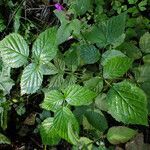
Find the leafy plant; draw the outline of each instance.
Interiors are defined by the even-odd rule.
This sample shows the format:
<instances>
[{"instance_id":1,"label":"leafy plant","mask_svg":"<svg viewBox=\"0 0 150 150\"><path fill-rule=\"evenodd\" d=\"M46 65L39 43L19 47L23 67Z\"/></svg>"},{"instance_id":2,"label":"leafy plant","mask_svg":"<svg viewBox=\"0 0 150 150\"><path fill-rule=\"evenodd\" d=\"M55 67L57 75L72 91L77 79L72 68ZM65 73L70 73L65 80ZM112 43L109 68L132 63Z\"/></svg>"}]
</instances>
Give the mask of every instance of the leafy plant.
<instances>
[{"instance_id":1,"label":"leafy plant","mask_svg":"<svg viewBox=\"0 0 150 150\"><path fill-rule=\"evenodd\" d=\"M15 13L13 33L8 34L0 42L0 52L1 56L0 69L0 84L1 96L0 108L1 126L3 130L7 130L7 123L10 109L14 107L17 115L21 118L29 113L34 115L34 122L28 124L26 120L22 123L29 126L36 126L34 133L39 132L42 140L42 145L54 146L64 142L70 143L73 149L107 149L103 139L107 139L109 143L115 145L128 142L138 133L137 125L149 126L148 116L150 111L150 99L149 88L150 80L149 76L150 50L150 46L149 20L143 16L140 12L146 11L148 0L140 2L133 0L128 0L127 4L121 0L112 2L100 0L88 0L82 1L76 0L74 1L66 0L66 7L59 4L62 9L54 11L53 16L57 21L45 30L37 35L29 31L36 27L33 22L29 22L23 26L28 29L22 29L21 14L23 7L20 7ZM36 105L37 112L28 112L28 102L31 106ZM5 26L5 22L0 20L0 32L4 30ZM11 142L2 134L0 139L5 140L7 145ZM31 34L36 38L32 44L33 39L29 41ZM107 6L111 7L109 13ZM110 123L109 119L114 121ZM127 8L130 3L131 7ZM129 125L136 125L130 127Z\"/></svg>"}]
</instances>

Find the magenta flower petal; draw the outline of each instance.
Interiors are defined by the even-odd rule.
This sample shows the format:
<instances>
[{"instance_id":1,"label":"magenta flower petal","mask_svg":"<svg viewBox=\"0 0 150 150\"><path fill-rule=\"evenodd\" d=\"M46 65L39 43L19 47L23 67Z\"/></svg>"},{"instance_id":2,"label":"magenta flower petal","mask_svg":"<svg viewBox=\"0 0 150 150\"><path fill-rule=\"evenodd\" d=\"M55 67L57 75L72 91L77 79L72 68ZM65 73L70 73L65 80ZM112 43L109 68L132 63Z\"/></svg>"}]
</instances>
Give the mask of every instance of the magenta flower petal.
<instances>
[{"instance_id":1,"label":"magenta flower petal","mask_svg":"<svg viewBox=\"0 0 150 150\"><path fill-rule=\"evenodd\" d=\"M56 10L61 11L64 9L62 5L59 3L57 3L53 6L55 6Z\"/></svg>"}]
</instances>

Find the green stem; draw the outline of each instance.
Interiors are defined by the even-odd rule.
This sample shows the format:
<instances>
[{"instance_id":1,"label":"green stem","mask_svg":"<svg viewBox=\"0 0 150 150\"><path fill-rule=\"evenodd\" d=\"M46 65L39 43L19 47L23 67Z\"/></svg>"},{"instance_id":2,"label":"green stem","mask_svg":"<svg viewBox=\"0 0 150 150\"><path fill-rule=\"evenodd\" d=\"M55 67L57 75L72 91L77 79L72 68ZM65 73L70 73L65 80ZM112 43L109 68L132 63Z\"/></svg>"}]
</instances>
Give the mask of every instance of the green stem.
<instances>
[{"instance_id":1,"label":"green stem","mask_svg":"<svg viewBox=\"0 0 150 150\"><path fill-rule=\"evenodd\" d=\"M47 150L47 145L44 145L44 150Z\"/></svg>"}]
</instances>

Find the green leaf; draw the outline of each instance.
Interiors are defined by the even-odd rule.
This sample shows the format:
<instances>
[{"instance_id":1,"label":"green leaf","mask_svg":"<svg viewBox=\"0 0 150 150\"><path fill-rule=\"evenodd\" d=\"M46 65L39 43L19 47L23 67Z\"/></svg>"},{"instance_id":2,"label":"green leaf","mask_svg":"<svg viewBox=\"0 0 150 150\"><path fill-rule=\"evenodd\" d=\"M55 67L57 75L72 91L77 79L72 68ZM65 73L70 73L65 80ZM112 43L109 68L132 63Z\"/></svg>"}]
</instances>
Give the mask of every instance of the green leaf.
<instances>
[{"instance_id":1,"label":"green leaf","mask_svg":"<svg viewBox=\"0 0 150 150\"><path fill-rule=\"evenodd\" d=\"M14 82L11 78L7 77L2 77L1 75L0 80L0 90L3 90L4 94L9 94L11 89L12 89L12 87L14 84Z\"/></svg>"},{"instance_id":2,"label":"green leaf","mask_svg":"<svg viewBox=\"0 0 150 150\"><path fill-rule=\"evenodd\" d=\"M76 84L77 80L77 77L75 75L71 74L72 75L68 75L65 79L65 81L63 85L63 88L65 88L74 84Z\"/></svg>"},{"instance_id":3,"label":"green leaf","mask_svg":"<svg viewBox=\"0 0 150 150\"><path fill-rule=\"evenodd\" d=\"M85 38L93 43L95 43L99 45L100 47L104 47L108 45L108 44L117 45L117 46L123 42L123 36L125 28L126 17L126 13L123 13L117 16L115 16L104 22L104 21L99 24L98 26L94 26L89 32L85 33ZM118 25L119 23L119 27Z\"/></svg>"},{"instance_id":4,"label":"green leaf","mask_svg":"<svg viewBox=\"0 0 150 150\"><path fill-rule=\"evenodd\" d=\"M66 107L62 107L62 108L58 110L54 117L53 126L54 124L55 129L60 137L66 140L71 143L74 143L74 140L77 141L75 140L77 139L72 139L73 136L69 137L70 133L67 133L70 132L71 127L72 129L71 133L73 134L74 133L76 138L77 134L78 136L79 128L78 123L75 117L71 111ZM68 130L69 128L69 131Z\"/></svg>"},{"instance_id":5,"label":"green leaf","mask_svg":"<svg viewBox=\"0 0 150 150\"><path fill-rule=\"evenodd\" d=\"M79 60L80 62L79 58L80 59L78 56L77 51L77 46L72 47L74 46L72 46L69 50L65 52L65 61L68 68L73 70L74 72L76 70L80 63Z\"/></svg>"},{"instance_id":6,"label":"green leaf","mask_svg":"<svg viewBox=\"0 0 150 150\"><path fill-rule=\"evenodd\" d=\"M84 81L84 85L85 87L90 89L91 90L92 90L98 94L102 91L103 87L103 79L102 78L97 76L98 77L94 77L86 81Z\"/></svg>"},{"instance_id":7,"label":"green leaf","mask_svg":"<svg viewBox=\"0 0 150 150\"><path fill-rule=\"evenodd\" d=\"M114 48L115 48L123 43L125 39L126 36L127 35L123 34L120 36L112 43L113 47Z\"/></svg>"},{"instance_id":8,"label":"green leaf","mask_svg":"<svg viewBox=\"0 0 150 150\"><path fill-rule=\"evenodd\" d=\"M108 109L108 104L106 100L106 94L105 93L101 93L96 97L95 102L95 107L103 111L107 111Z\"/></svg>"},{"instance_id":9,"label":"green leaf","mask_svg":"<svg viewBox=\"0 0 150 150\"><path fill-rule=\"evenodd\" d=\"M55 10L54 12L57 17L59 20L61 24L65 24L69 23L69 22L66 17L66 15L64 11L59 11Z\"/></svg>"},{"instance_id":10,"label":"green leaf","mask_svg":"<svg viewBox=\"0 0 150 150\"><path fill-rule=\"evenodd\" d=\"M0 19L0 32L2 32L6 27L4 23L4 20L2 19Z\"/></svg>"},{"instance_id":11,"label":"green leaf","mask_svg":"<svg viewBox=\"0 0 150 150\"><path fill-rule=\"evenodd\" d=\"M42 83L43 79L43 73L41 69L37 64L32 63L27 66L25 68L22 75L21 80L21 95L26 94L32 94L36 92L40 87Z\"/></svg>"},{"instance_id":12,"label":"green leaf","mask_svg":"<svg viewBox=\"0 0 150 150\"><path fill-rule=\"evenodd\" d=\"M138 6L141 11L145 11L146 10L147 0L145 0L141 1L138 5Z\"/></svg>"},{"instance_id":13,"label":"green leaf","mask_svg":"<svg viewBox=\"0 0 150 150\"><path fill-rule=\"evenodd\" d=\"M50 91L45 93L45 97L43 102L41 106L42 106L43 109L55 111L60 108L63 102L64 98L63 94L60 92L56 90L52 90Z\"/></svg>"},{"instance_id":14,"label":"green leaf","mask_svg":"<svg viewBox=\"0 0 150 150\"><path fill-rule=\"evenodd\" d=\"M120 15L116 16L115 16L111 18L107 21L107 32L108 30L107 35L107 41L112 44L117 40L119 40L117 39L121 37L124 32L125 28L126 17L126 13L121 13Z\"/></svg>"},{"instance_id":15,"label":"green leaf","mask_svg":"<svg viewBox=\"0 0 150 150\"><path fill-rule=\"evenodd\" d=\"M73 32L73 35L77 35L77 37L80 33L81 29L81 24L80 20L76 19L72 20L70 23L70 27Z\"/></svg>"},{"instance_id":16,"label":"green leaf","mask_svg":"<svg viewBox=\"0 0 150 150\"><path fill-rule=\"evenodd\" d=\"M53 125L53 121L54 119L50 117L50 118L45 119L42 123L40 127L40 132L42 140L42 143L45 145L57 145L59 143L60 139L60 137L58 135L56 130L55 129Z\"/></svg>"},{"instance_id":17,"label":"green leaf","mask_svg":"<svg viewBox=\"0 0 150 150\"><path fill-rule=\"evenodd\" d=\"M77 149L78 150L80 149L85 150L93 150L93 143L92 145L93 141L86 137L81 137L79 141L78 148L76 145Z\"/></svg>"},{"instance_id":18,"label":"green leaf","mask_svg":"<svg viewBox=\"0 0 150 150\"><path fill-rule=\"evenodd\" d=\"M134 130L123 126L115 126L117 127L112 127L108 130L107 137L108 141L112 144L117 145L115 144L125 143L131 139L136 135L137 131Z\"/></svg>"},{"instance_id":19,"label":"green leaf","mask_svg":"<svg viewBox=\"0 0 150 150\"><path fill-rule=\"evenodd\" d=\"M65 67L65 61L63 60L63 56L60 55L60 58L59 56L54 59L54 63L56 68L58 69L59 73L64 73Z\"/></svg>"},{"instance_id":20,"label":"green leaf","mask_svg":"<svg viewBox=\"0 0 150 150\"><path fill-rule=\"evenodd\" d=\"M95 128L101 131L105 131L108 127L107 121L106 120L104 116L101 111L94 109L96 110L88 110L85 112L85 116L90 124Z\"/></svg>"},{"instance_id":21,"label":"green leaf","mask_svg":"<svg viewBox=\"0 0 150 150\"><path fill-rule=\"evenodd\" d=\"M92 43L94 44L95 43L99 45L101 47L105 47L107 44L108 46L107 39L106 35L107 29L106 25L107 26L105 22L103 22L103 23L97 26L95 26L91 27L90 31L85 32L84 35L85 39L86 39Z\"/></svg>"},{"instance_id":22,"label":"green leaf","mask_svg":"<svg viewBox=\"0 0 150 150\"><path fill-rule=\"evenodd\" d=\"M5 94L9 94L11 89L12 89L13 84L14 86L14 82L10 77L10 67L2 66L2 71L0 73L0 90L2 90L4 94L5 96Z\"/></svg>"},{"instance_id":23,"label":"green leaf","mask_svg":"<svg viewBox=\"0 0 150 150\"><path fill-rule=\"evenodd\" d=\"M45 64L50 62L48 61L50 61L56 56L58 48L57 49L56 33L57 32L56 28L50 28L46 30L40 34L34 43L32 49L32 56L36 62L40 63L41 64Z\"/></svg>"},{"instance_id":24,"label":"green leaf","mask_svg":"<svg viewBox=\"0 0 150 150\"><path fill-rule=\"evenodd\" d=\"M68 23L66 24L62 24L59 28L57 32L57 40L58 44L61 44L67 40L68 40L68 39L71 34L70 24Z\"/></svg>"},{"instance_id":25,"label":"green leaf","mask_svg":"<svg viewBox=\"0 0 150 150\"><path fill-rule=\"evenodd\" d=\"M136 81L140 83L145 82L150 82L150 65L147 63L143 65L136 68L135 67L133 71L134 71Z\"/></svg>"},{"instance_id":26,"label":"green leaf","mask_svg":"<svg viewBox=\"0 0 150 150\"><path fill-rule=\"evenodd\" d=\"M97 62L100 58L100 54L98 49L93 45L80 45L82 46L78 46L78 50L79 48L78 53L78 54L80 58L81 64L93 64Z\"/></svg>"},{"instance_id":27,"label":"green leaf","mask_svg":"<svg viewBox=\"0 0 150 150\"><path fill-rule=\"evenodd\" d=\"M22 7L21 7L18 9L17 10L14 17L13 16L14 20L14 25L13 23L14 32L16 32L17 33L20 27L21 24L20 17L21 19Z\"/></svg>"},{"instance_id":28,"label":"green leaf","mask_svg":"<svg viewBox=\"0 0 150 150\"><path fill-rule=\"evenodd\" d=\"M148 63L147 64L149 63L150 65L150 54L146 55L143 57L144 64Z\"/></svg>"},{"instance_id":29,"label":"green leaf","mask_svg":"<svg viewBox=\"0 0 150 150\"><path fill-rule=\"evenodd\" d=\"M108 50L110 51L106 51L102 56L102 60L101 61L103 68L103 77L107 79L112 79L120 77L124 75L128 70L131 66L132 62L132 60L125 55L119 51L115 50Z\"/></svg>"},{"instance_id":30,"label":"green leaf","mask_svg":"<svg viewBox=\"0 0 150 150\"><path fill-rule=\"evenodd\" d=\"M143 53L150 53L150 33L146 32L140 39L140 40L139 44L141 49Z\"/></svg>"},{"instance_id":31,"label":"green leaf","mask_svg":"<svg viewBox=\"0 0 150 150\"><path fill-rule=\"evenodd\" d=\"M142 56L142 54L139 48L137 47L132 43L126 43L128 42L124 43L120 46L117 48L120 50L126 55L130 58L135 60L141 58Z\"/></svg>"},{"instance_id":32,"label":"green leaf","mask_svg":"<svg viewBox=\"0 0 150 150\"><path fill-rule=\"evenodd\" d=\"M1 55L4 63L8 65L8 66L13 68L17 68L27 63L27 59L29 54L29 49L27 44L21 35L17 34L18 33L14 33L12 34L11 34L5 37L0 43L0 45Z\"/></svg>"},{"instance_id":33,"label":"green leaf","mask_svg":"<svg viewBox=\"0 0 150 150\"><path fill-rule=\"evenodd\" d=\"M96 95L96 93L86 88L79 85L71 85L73 86L68 86L63 92L65 96L66 101L71 105L76 106L87 105L91 103L92 103L92 102Z\"/></svg>"},{"instance_id":34,"label":"green leaf","mask_svg":"<svg viewBox=\"0 0 150 150\"><path fill-rule=\"evenodd\" d=\"M10 140L4 135L0 133L0 144L11 144Z\"/></svg>"},{"instance_id":35,"label":"green leaf","mask_svg":"<svg viewBox=\"0 0 150 150\"><path fill-rule=\"evenodd\" d=\"M50 79L50 83L49 81L48 88L49 90L56 89L60 89L64 83L65 81L63 75L64 74L58 74L56 75L51 78Z\"/></svg>"},{"instance_id":36,"label":"green leaf","mask_svg":"<svg viewBox=\"0 0 150 150\"><path fill-rule=\"evenodd\" d=\"M46 75L53 75L58 73L58 69L54 66L56 65L54 65L50 62L46 64L42 64L41 67L43 71L43 74Z\"/></svg>"},{"instance_id":37,"label":"green leaf","mask_svg":"<svg viewBox=\"0 0 150 150\"><path fill-rule=\"evenodd\" d=\"M73 10L73 12L78 15L83 15L84 14L90 9L92 5L92 1L90 0L86 0L82 1L80 0L76 0L70 4L73 4L69 7Z\"/></svg>"},{"instance_id":38,"label":"green leaf","mask_svg":"<svg viewBox=\"0 0 150 150\"><path fill-rule=\"evenodd\" d=\"M128 0L129 4L137 4L135 3L139 0Z\"/></svg>"},{"instance_id":39,"label":"green leaf","mask_svg":"<svg viewBox=\"0 0 150 150\"><path fill-rule=\"evenodd\" d=\"M147 106L147 99L145 94L142 89L141 89L135 85L127 81L122 81L124 82L117 83L112 86L107 95L108 109L108 113L110 113L117 121L121 121L126 124L137 124L146 125L148 124L147 119L148 115Z\"/></svg>"},{"instance_id":40,"label":"green leaf","mask_svg":"<svg viewBox=\"0 0 150 150\"><path fill-rule=\"evenodd\" d=\"M80 34L80 27L81 29L80 21L77 19L75 19L70 22L67 21L63 22L62 23L57 32L57 40L58 44L62 44L64 42L68 40L71 35L71 34L78 35Z\"/></svg>"},{"instance_id":41,"label":"green leaf","mask_svg":"<svg viewBox=\"0 0 150 150\"><path fill-rule=\"evenodd\" d=\"M150 78L149 76L149 81L144 81L146 82L141 83L141 87L144 91L146 93L148 104L147 109L148 107L148 112L150 115L150 91L149 93L150 89L150 85L149 87L150 83Z\"/></svg>"}]
</instances>

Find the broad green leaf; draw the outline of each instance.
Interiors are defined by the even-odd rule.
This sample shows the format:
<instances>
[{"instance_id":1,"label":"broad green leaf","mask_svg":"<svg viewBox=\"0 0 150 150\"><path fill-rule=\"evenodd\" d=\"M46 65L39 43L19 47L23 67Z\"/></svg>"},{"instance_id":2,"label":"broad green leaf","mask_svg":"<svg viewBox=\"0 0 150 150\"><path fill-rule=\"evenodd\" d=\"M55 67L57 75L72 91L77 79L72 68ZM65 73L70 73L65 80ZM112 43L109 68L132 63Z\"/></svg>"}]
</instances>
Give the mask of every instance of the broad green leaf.
<instances>
[{"instance_id":1,"label":"broad green leaf","mask_svg":"<svg viewBox=\"0 0 150 150\"><path fill-rule=\"evenodd\" d=\"M112 41L113 48L115 48L123 43L125 39L126 35L124 34L123 34L117 38L113 43Z\"/></svg>"},{"instance_id":2,"label":"broad green leaf","mask_svg":"<svg viewBox=\"0 0 150 150\"><path fill-rule=\"evenodd\" d=\"M80 33L80 27L81 29L80 21L77 19L75 19L69 22L69 21L62 22L60 27L59 28L57 32L57 40L58 44L62 44L64 42L68 40L72 33L74 35L79 35Z\"/></svg>"},{"instance_id":3,"label":"broad green leaf","mask_svg":"<svg viewBox=\"0 0 150 150\"><path fill-rule=\"evenodd\" d=\"M62 24L59 28L57 32L57 40L58 44L62 44L63 42L67 41L71 34L70 24L68 23L66 24Z\"/></svg>"},{"instance_id":4,"label":"broad green leaf","mask_svg":"<svg viewBox=\"0 0 150 150\"><path fill-rule=\"evenodd\" d=\"M146 10L146 6L148 2L147 1L149 0L145 0L141 1L138 5L138 6L140 10L141 11L145 11Z\"/></svg>"},{"instance_id":5,"label":"broad green leaf","mask_svg":"<svg viewBox=\"0 0 150 150\"><path fill-rule=\"evenodd\" d=\"M56 89L60 89L63 85L65 81L64 76L63 74L56 74L56 75L51 78L50 78L49 82L48 87L49 90Z\"/></svg>"},{"instance_id":6,"label":"broad green leaf","mask_svg":"<svg viewBox=\"0 0 150 150\"><path fill-rule=\"evenodd\" d=\"M76 70L80 63L80 59L79 61L80 58L78 57L77 50L77 46L72 46L69 50L65 52L65 61L68 68L73 70L74 72Z\"/></svg>"},{"instance_id":7,"label":"broad green leaf","mask_svg":"<svg viewBox=\"0 0 150 150\"><path fill-rule=\"evenodd\" d=\"M108 109L108 104L106 100L106 94L105 93L101 93L96 97L95 102L95 107L103 111L107 111Z\"/></svg>"},{"instance_id":8,"label":"broad green leaf","mask_svg":"<svg viewBox=\"0 0 150 150\"><path fill-rule=\"evenodd\" d=\"M140 39L140 40L139 44L141 49L143 53L150 53L150 33L146 32Z\"/></svg>"},{"instance_id":9,"label":"broad green leaf","mask_svg":"<svg viewBox=\"0 0 150 150\"><path fill-rule=\"evenodd\" d=\"M77 134L75 134L72 126L72 123L69 122L68 127L68 136L70 140L72 143L72 144L77 145L79 141L79 138Z\"/></svg>"},{"instance_id":10,"label":"broad green leaf","mask_svg":"<svg viewBox=\"0 0 150 150\"><path fill-rule=\"evenodd\" d=\"M61 24L66 24L70 22L68 21L66 15L64 11L59 11L55 10L54 12L57 17L59 20Z\"/></svg>"},{"instance_id":11,"label":"broad green leaf","mask_svg":"<svg viewBox=\"0 0 150 150\"><path fill-rule=\"evenodd\" d=\"M145 63L149 63L150 65L150 54L146 55L143 57L144 64Z\"/></svg>"},{"instance_id":12,"label":"broad green leaf","mask_svg":"<svg viewBox=\"0 0 150 150\"><path fill-rule=\"evenodd\" d=\"M136 135L137 131L134 130L123 126L115 126L117 127L112 127L108 130L107 137L108 141L112 144L117 145L115 144L125 143L131 139Z\"/></svg>"},{"instance_id":13,"label":"broad green leaf","mask_svg":"<svg viewBox=\"0 0 150 150\"><path fill-rule=\"evenodd\" d=\"M106 33L107 31L107 23L105 22L102 23L97 26L94 26L90 28L90 31L85 32L84 35L85 39L86 39L92 43L95 43L99 45L99 47L106 47L104 46L108 45Z\"/></svg>"},{"instance_id":14,"label":"broad green leaf","mask_svg":"<svg viewBox=\"0 0 150 150\"><path fill-rule=\"evenodd\" d=\"M75 19L71 21L70 24L70 29L74 32L71 34L78 36L80 34L81 28L81 24L80 20L76 19Z\"/></svg>"},{"instance_id":15,"label":"broad green leaf","mask_svg":"<svg viewBox=\"0 0 150 150\"><path fill-rule=\"evenodd\" d=\"M28 46L26 42L21 35L20 35L16 33L11 33L13 34L10 34L3 39L0 43L0 49L2 58L4 63L8 65L8 66L13 68L17 68L27 63L27 59L29 54L29 50Z\"/></svg>"},{"instance_id":16,"label":"broad green leaf","mask_svg":"<svg viewBox=\"0 0 150 150\"><path fill-rule=\"evenodd\" d=\"M64 98L63 94L60 92L56 90L52 90L50 91L45 93L45 97L43 103L41 104L42 108L48 110L55 111L60 108L63 102Z\"/></svg>"},{"instance_id":17,"label":"broad green leaf","mask_svg":"<svg viewBox=\"0 0 150 150\"><path fill-rule=\"evenodd\" d=\"M137 4L135 3L139 0L128 0L128 3L131 4Z\"/></svg>"},{"instance_id":18,"label":"broad green leaf","mask_svg":"<svg viewBox=\"0 0 150 150\"><path fill-rule=\"evenodd\" d=\"M122 13L122 14L113 17L106 21L101 22L98 26L93 26L93 28L85 34L85 38L91 42L94 43L98 44L100 47L104 47L110 44L118 46L119 45L123 42L124 37L123 33L124 34L126 18L126 13ZM119 23L119 27L118 25Z\"/></svg>"},{"instance_id":19,"label":"broad green leaf","mask_svg":"<svg viewBox=\"0 0 150 150\"><path fill-rule=\"evenodd\" d=\"M26 94L32 94L36 92L40 87L42 83L43 79L43 73L41 69L37 64L32 63L27 66L25 68L22 75L21 80L21 95Z\"/></svg>"},{"instance_id":20,"label":"broad green leaf","mask_svg":"<svg viewBox=\"0 0 150 150\"><path fill-rule=\"evenodd\" d=\"M150 89L150 85L149 87L150 83L150 80L148 81L146 81L140 84L142 85L140 86L144 91L146 93L148 104L148 106L147 106L149 114L150 114L150 91L149 93ZM148 78L150 79L150 77Z\"/></svg>"},{"instance_id":21,"label":"broad green leaf","mask_svg":"<svg viewBox=\"0 0 150 150\"><path fill-rule=\"evenodd\" d=\"M80 107L75 107L75 110L73 112L77 119L80 125L82 125L84 115L87 109L89 109L89 107L87 106L78 106Z\"/></svg>"},{"instance_id":22,"label":"broad green leaf","mask_svg":"<svg viewBox=\"0 0 150 150\"><path fill-rule=\"evenodd\" d=\"M97 76L98 77L94 77L86 81L84 81L84 86L90 89L91 90L92 90L98 94L100 93L103 88L103 79L102 78Z\"/></svg>"},{"instance_id":23,"label":"broad green leaf","mask_svg":"<svg viewBox=\"0 0 150 150\"><path fill-rule=\"evenodd\" d=\"M116 50L108 50L110 51L106 51L102 56L102 58L101 62L103 67L103 77L107 79L112 79L120 77L124 75L128 70L131 66L132 62L133 61L121 52Z\"/></svg>"},{"instance_id":24,"label":"broad green leaf","mask_svg":"<svg viewBox=\"0 0 150 150\"><path fill-rule=\"evenodd\" d=\"M78 123L75 117L71 111L67 107L63 107L57 111L54 117L54 119L53 124L55 129L60 137L66 140L71 143L74 143L74 140L76 140L75 138L73 141L72 137L74 136L69 137L70 133L67 132L71 132L67 129L71 130L69 129L73 128L72 129L71 133L73 134L74 133L76 138L77 134L78 136L79 128Z\"/></svg>"},{"instance_id":25,"label":"broad green leaf","mask_svg":"<svg viewBox=\"0 0 150 150\"><path fill-rule=\"evenodd\" d=\"M57 36L57 40L58 44L62 44L64 42L68 40L71 35L71 34L78 35L80 34L80 30L81 26L80 21L77 19L71 20L71 22L68 18L68 21L66 16L68 16L63 12L65 11L55 11L54 10L55 14L60 21L61 24L59 28L58 27Z\"/></svg>"},{"instance_id":26,"label":"broad green leaf","mask_svg":"<svg viewBox=\"0 0 150 150\"><path fill-rule=\"evenodd\" d=\"M60 138L57 133L57 132L54 127L53 124L53 118L50 117L50 118L45 119L42 123L40 127L40 132L42 140L42 143L45 145L57 145L59 143L60 139Z\"/></svg>"},{"instance_id":27,"label":"broad green leaf","mask_svg":"<svg viewBox=\"0 0 150 150\"><path fill-rule=\"evenodd\" d=\"M149 81L150 83L150 64L149 63L145 63L145 64L136 68L135 67L133 71L134 71L136 81L140 83L144 82L148 82Z\"/></svg>"},{"instance_id":28,"label":"broad green leaf","mask_svg":"<svg viewBox=\"0 0 150 150\"><path fill-rule=\"evenodd\" d=\"M107 36L107 39L108 43L114 44L112 43L119 39L120 37L124 32L125 28L126 17L126 13L123 13L117 16L115 16L111 18L107 21L107 34L106 32Z\"/></svg>"},{"instance_id":29,"label":"broad green leaf","mask_svg":"<svg viewBox=\"0 0 150 150\"><path fill-rule=\"evenodd\" d=\"M50 62L46 64L42 64L41 67L43 70L43 74L46 75L53 75L58 73L58 69L54 66L56 65L54 65Z\"/></svg>"},{"instance_id":30,"label":"broad green leaf","mask_svg":"<svg viewBox=\"0 0 150 150\"><path fill-rule=\"evenodd\" d=\"M91 8L92 4L92 0L83 0L85 1L77 0L73 1L75 2L71 2L71 7L70 5L71 9L71 11L72 9L74 13L78 15L83 15L84 14Z\"/></svg>"},{"instance_id":31,"label":"broad green leaf","mask_svg":"<svg viewBox=\"0 0 150 150\"><path fill-rule=\"evenodd\" d=\"M79 51L78 49L78 54L80 58L81 64L93 64L97 62L100 58L100 54L98 49L93 45L82 45L78 47Z\"/></svg>"},{"instance_id":32,"label":"broad green leaf","mask_svg":"<svg viewBox=\"0 0 150 150\"><path fill-rule=\"evenodd\" d=\"M33 57L35 62L37 62L41 64L45 64L50 62L48 61L50 61L56 56L58 48L57 49L56 33L57 32L56 28L50 28L46 30L40 34L34 43L32 49L32 57Z\"/></svg>"},{"instance_id":33,"label":"broad green leaf","mask_svg":"<svg viewBox=\"0 0 150 150\"><path fill-rule=\"evenodd\" d=\"M85 116L83 116L82 125L84 130L89 131L90 131L90 132L95 130L96 131L94 132L99 131L95 129L89 122Z\"/></svg>"},{"instance_id":34,"label":"broad green leaf","mask_svg":"<svg viewBox=\"0 0 150 150\"><path fill-rule=\"evenodd\" d=\"M0 71L0 90L2 90L4 94L5 96L5 94L9 94L11 89L12 89L13 84L14 86L14 82L10 77L10 67L5 67L7 66L2 65L2 71Z\"/></svg>"},{"instance_id":35,"label":"broad green leaf","mask_svg":"<svg viewBox=\"0 0 150 150\"><path fill-rule=\"evenodd\" d=\"M76 84L77 80L77 77L75 75L71 74L72 75L68 75L65 79L65 81L63 85L63 88L65 88L74 84Z\"/></svg>"},{"instance_id":36,"label":"broad green leaf","mask_svg":"<svg viewBox=\"0 0 150 150\"><path fill-rule=\"evenodd\" d=\"M122 81L122 82L114 84L108 92L107 96L108 108L108 113L109 113L118 121L120 121L126 124L137 124L146 125L148 124L147 119L148 115L147 104L147 99L145 94L142 89L141 89L135 85L127 81Z\"/></svg>"},{"instance_id":37,"label":"broad green leaf","mask_svg":"<svg viewBox=\"0 0 150 150\"><path fill-rule=\"evenodd\" d=\"M0 133L0 144L11 144L10 140L4 135Z\"/></svg>"},{"instance_id":38,"label":"broad green leaf","mask_svg":"<svg viewBox=\"0 0 150 150\"><path fill-rule=\"evenodd\" d=\"M79 139L79 143L76 147L75 145L73 150L79 150L79 149L86 150L93 150L93 143L92 145L93 141L86 137L82 137ZM75 149L75 148L76 148L77 149Z\"/></svg>"},{"instance_id":39,"label":"broad green leaf","mask_svg":"<svg viewBox=\"0 0 150 150\"><path fill-rule=\"evenodd\" d=\"M63 58L63 56L59 55L61 56L57 56L54 60L54 64L57 69L59 72L60 73L64 73L65 67L65 62Z\"/></svg>"},{"instance_id":40,"label":"broad green leaf","mask_svg":"<svg viewBox=\"0 0 150 150\"><path fill-rule=\"evenodd\" d=\"M1 75L0 80L0 90L3 90L4 94L9 94L11 89L12 89L12 87L14 84L14 82L11 78L7 77L2 77Z\"/></svg>"},{"instance_id":41,"label":"broad green leaf","mask_svg":"<svg viewBox=\"0 0 150 150\"><path fill-rule=\"evenodd\" d=\"M63 92L66 100L70 105L76 106L87 105L91 103L92 103L92 102L96 95L96 93L86 88L79 85L70 85L72 86L68 86Z\"/></svg>"},{"instance_id":42,"label":"broad green leaf","mask_svg":"<svg viewBox=\"0 0 150 150\"><path fill-rule=\"evenodd\" d=\"M142 56L142 54L139 48L137 47L132 43L126 43L128 42L124 43L117 48L120 50L126 55L130 58L135 60L141 58Z\"/></svg>"},{"instance_id":43,"label":"broad green leaf","mask_svg":"<svg viewBox=\"0 0 150 150\"><path fill-rule=\"evenodd\" d=\"M85 116L90 124L95 128L101 131L105 131L108 127L107 121L106 120L104 116L101 111L94 109L96 110L88 110L85 112Z\"/></svg>"}]
</instances>

